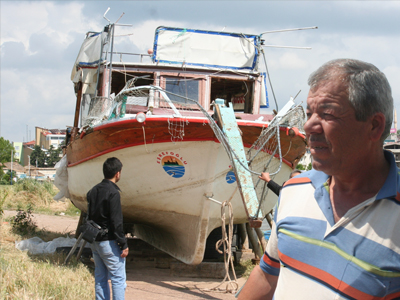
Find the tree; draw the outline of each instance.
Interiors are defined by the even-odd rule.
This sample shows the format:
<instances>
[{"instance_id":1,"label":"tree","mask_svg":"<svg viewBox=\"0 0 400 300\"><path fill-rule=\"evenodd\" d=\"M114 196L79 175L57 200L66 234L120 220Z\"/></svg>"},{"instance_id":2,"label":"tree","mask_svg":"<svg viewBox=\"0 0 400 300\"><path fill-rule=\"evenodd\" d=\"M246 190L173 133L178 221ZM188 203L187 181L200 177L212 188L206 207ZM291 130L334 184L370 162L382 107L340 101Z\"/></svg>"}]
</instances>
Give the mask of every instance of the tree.
<instances>
[{"instance_id":1,"label":"tree","mask_svg":"<svg viewBox=\"0 0 400 300\"><path fill-rule=\"evenodd\" d=\"M6 140L2 137L0 137L0 162L3 163L7 162L11 162L11 152L15 153L15 150L10 141Z\"/></svg>"},{"instance_id":2,"label":"tree","mask_svg":"<svg viewBox=\"0 0 400 300\"><path fill-rule=\"evenodd\" d=\"M9 185L11 180L10 181L11 174L11 170L8 170L7 173L4 174L2 178L3 184ZM13 169L12 173L12 177L13 179L17 178L17 175L15 171Z\"/></svg>"},{"instance_id":3,"label":"tree","mask_svg":"<svg viewBox=\"0 0 400 300\"><path fill-rule=\"evenodd\" d=\"M54 167L56 163L60 160L61 148L54 148L53 145L51 145L48 151L47 156L47 167Z\"/></svg>"},{"instance_id":4,"label":"tree","mask_svg":"<svg viewBox=\"0 0 400 300\"><path fill-rule=\"evenodd\" d=\"M36 145L30 156L30 164L36 166L36 160L37 162L37 167L45 167L46 159L46 153L42 150L40 146Z\"/></svg>"},{"instance_id":5,"label":"tree","mask_svg":"<svg viewBox=\"0 0 400 300\"><path fill-rule=\"evenodd\" d=\"M302 165L304 164L298 164L296 167L296 169L304 171L307 171L312 169L312 165L313 164L309 163L308 166Z\"/></svg>"},{"instance_id":6,"label":"tree","mask_svg":"<svg viewBox=\"0 0 400 300\"><path fill-rule=\"evenodd\" d=\"M11 162L11 152L15 153L15 150L10 141L6 140L2 137L0 137L0 176L3 180L4 175L3 166L2 168L2 163L9 162Z\"/></svg>"}]
</instances>

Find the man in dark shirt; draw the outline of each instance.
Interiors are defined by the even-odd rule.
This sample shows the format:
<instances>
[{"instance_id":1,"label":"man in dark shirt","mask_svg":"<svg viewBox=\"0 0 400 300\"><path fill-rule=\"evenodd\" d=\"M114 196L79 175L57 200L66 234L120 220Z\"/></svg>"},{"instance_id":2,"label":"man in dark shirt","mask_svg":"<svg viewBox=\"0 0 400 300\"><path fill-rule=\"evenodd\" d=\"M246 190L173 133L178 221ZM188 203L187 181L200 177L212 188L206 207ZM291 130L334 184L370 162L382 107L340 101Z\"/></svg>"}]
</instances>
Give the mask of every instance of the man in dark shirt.
<instances>
[{"instance_id":1,"label":"man in dark shirt","mask_svg":"<svg viewBox=\"0 0 400 300\"><path fill-rule=\"evenodd\" d=\"M272 191L278 196L282 188L279 184L273 181L270 177L269 173L267 172L263 172L259 178L267 182L267 187ZM296 169L291 172L289 179L293 178L293 177L298 175L301 174L301 171L297 169Z\"/></svg>"},{"instance_id":2,"label":"man in dark shirt","mask_svg":"<svg viewBox=\"0 0 400 300\"><path fill-rule=\"evenodd\" d=\"M122 164L118 158L113 157L107 159L103 165L103 171L104 177L103 181L95 186L87 193L88 209L88 219L92 220L103 228L108 230L107 234L98 236L91 246L95 263L95 286L96 300L110 300L110 291L108 279L111 279L113 300L125 299L126 280L125 261L129 251L123 228L123 219L120 198L120 191L116 183L120 180Z\"/></svg>"}]
</instances>

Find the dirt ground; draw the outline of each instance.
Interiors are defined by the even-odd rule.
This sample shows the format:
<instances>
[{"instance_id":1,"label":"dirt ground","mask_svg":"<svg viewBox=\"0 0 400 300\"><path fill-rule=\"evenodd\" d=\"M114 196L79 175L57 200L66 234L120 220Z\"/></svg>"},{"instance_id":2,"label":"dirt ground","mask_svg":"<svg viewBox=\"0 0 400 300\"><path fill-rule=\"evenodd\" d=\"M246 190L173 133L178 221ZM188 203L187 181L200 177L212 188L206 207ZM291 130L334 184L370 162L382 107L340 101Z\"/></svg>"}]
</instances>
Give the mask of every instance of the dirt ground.
<instances>
[{"instance_id":1,"label":"dirt ground","mask_svg":"<svg viewBox=\"0 0 400 300\"><path fill-rule=\"evenodd\" d=\"M231 299L235 299L234 294L224 292L228 284L225 283L220 286L218 291L211 290L221 283L223 279L193 278L172 276L169 269L160 269L144 264L133 262L127 262L127 281L126 300L135 299L146 300L155 299L160 300L185 299L189 300L200 299L220 299L224 300ZM33 214L34 221L38 227L50 231L74 234L78 221L78 217L59 216L49 215ZM239 278L237 281L239 288L245 283L245 278ZM12 211L5 211L5 218L16 213Z\"/></svg>"}]
</instances>

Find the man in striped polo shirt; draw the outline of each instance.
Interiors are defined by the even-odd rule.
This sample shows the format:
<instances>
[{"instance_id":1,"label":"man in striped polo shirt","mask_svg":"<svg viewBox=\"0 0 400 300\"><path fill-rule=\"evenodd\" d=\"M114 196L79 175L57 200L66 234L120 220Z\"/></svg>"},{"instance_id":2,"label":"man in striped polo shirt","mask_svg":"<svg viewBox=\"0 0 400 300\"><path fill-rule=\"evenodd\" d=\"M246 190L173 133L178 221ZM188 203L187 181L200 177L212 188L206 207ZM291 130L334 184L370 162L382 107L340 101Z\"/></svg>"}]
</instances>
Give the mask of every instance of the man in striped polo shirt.
<instances>
[{"instance_id":1,"label":"man in striped polo shirt","mask_svg":"<svg viewBox=\"0 0 400 300\"><path fill-rule=\"evenodd\" d=\"M307 100L307 121L304 127L313 160L313 169L287 181L281 191L270 239L260 265L256 266L239 295L239 299L295 299L363 299L400 299L400 175L392 154L383 150L383 142L389 133L393 117L393 102L390 86L384 74L371 64L351 59L340 59L327 62L309 77L310 90Z\"/></svg>"}]
</instances>

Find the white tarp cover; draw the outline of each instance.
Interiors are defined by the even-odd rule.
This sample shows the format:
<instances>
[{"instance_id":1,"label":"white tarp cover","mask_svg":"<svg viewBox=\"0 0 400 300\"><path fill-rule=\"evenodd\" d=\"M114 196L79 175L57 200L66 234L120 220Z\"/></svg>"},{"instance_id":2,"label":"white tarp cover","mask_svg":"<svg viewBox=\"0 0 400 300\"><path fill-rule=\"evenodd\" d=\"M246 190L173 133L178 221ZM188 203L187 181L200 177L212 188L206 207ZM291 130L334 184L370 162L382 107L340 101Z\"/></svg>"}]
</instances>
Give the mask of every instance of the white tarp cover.
<instances>
[{"instance_id":1,"label":"white tarp cover","mask_svg":"<svg viewBox=\"0 0 400 300\"><path fill-rule=\"evenodd\" d=\"M71 80L74 80L75 75L77 71L76 67L77 65L91 67L96 67L99 62L101 58L101 45L103 41L107 38L108 33L104 32L99 32L97 33L92 33L88 34L81 47L73 68L71 75Z\"/></svg>"},{"instance_id":2,"label":"white tarp cover","mask_svg":"<svg viewBox=\"0 0 400 300\"><path fill-rule=\"evenodd\" d=\"M46 254L51 254L55 252L58 247L73 247L76 242L76 238L68 238L60 237L48 242L44 242L43 240L38 237L34 237L29 239L20 241L15 243L16 249L23 251L28 251L31 255ZM90 247L87 243L84 247Z\"/></svg>"},{"instance_id":3,"label":"white tarp cover","mask_svg":"<svg viewBox=\"0 0 400 300\"><path fill-rule=\"evenodd\" d=\"M70 197L68 187L68 172L67 167L68 163L67 159L67 155L64 155L60 161L56 163L55 168L56 170L56 174L54 182L55 186L59 189L59 193L52 198L55 200L59 200L63 198L64 197L68 198Z\"/></svg>"},{"instance_id":4,"label":"white tarp cover","mask_svg":"<svg viewBox=\"0 0 400 300\"><path fill-rule=\"evenodd\" d=\"M85 94L95 94L97 79L97 68L92 68L88 69L88 68L83 69L79 68L79 69L75 74L74 79L73 77L72 82L76 83L80 81L83 83L82 88L82 93Z\"/></svg>"},{"instance_id":5,"label":"white tarp cover","mask_svg":"<svg viewBox=\"0 0 400 300\"><path fill-rule=\"evenodd\" d=\"M261 91L260 106L263 106L269 108L268 96L266 82L266 73L262 73L261 80Z\"/></svg>"},{"instance_id":6,"label":"white tarp cover","mask_svg":"<svg viewBox=\"0 0 400 300\"><path fill-rule=\"evenodd\" d=\"M217 68L241 70L247 70L251 71L256 69L258 52L257 47L257 36L255 35L197 30L178 28L158 27L156 31L153 53L153 60L158 63L172 63Z\"/></svg>"}]
</instances>

